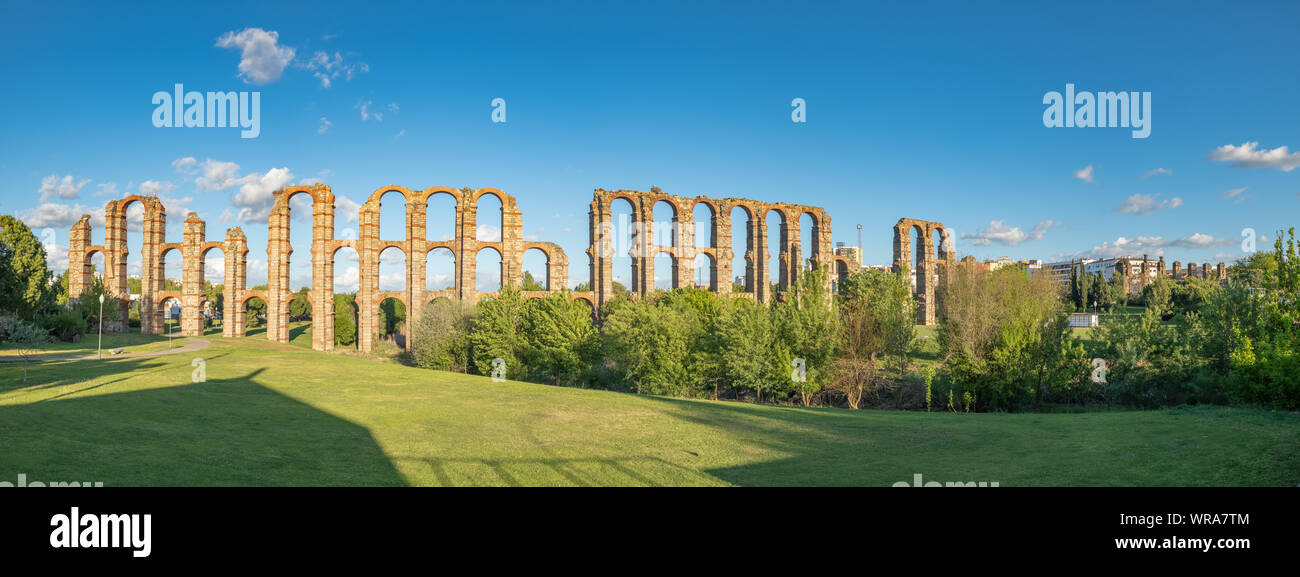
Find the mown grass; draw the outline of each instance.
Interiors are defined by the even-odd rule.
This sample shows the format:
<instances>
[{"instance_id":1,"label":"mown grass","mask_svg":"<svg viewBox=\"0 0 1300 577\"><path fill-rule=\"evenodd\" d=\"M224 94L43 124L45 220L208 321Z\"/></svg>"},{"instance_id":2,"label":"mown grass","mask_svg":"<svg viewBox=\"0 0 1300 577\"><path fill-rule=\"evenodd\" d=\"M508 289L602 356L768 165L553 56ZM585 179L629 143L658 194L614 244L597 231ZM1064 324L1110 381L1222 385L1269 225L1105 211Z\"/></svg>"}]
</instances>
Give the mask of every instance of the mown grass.
<instances>
[{"instance_id":1,"label":"mown grass","mask_svg":"<svg viewBox=\"0 0 1300 577\"><path fill-rule=\"evenodd\" d=\"M266 345L265 340L212 338L212 347L194 354L98 361L50 362L33 366L26 386L18 367L0 365L0 480L90 480L112 485L853 485L886 486L921 472L928 481L997 481L1002 485L1296 485L1300 480L1300 415L1259 410L1218 408L1052 414L966 414L800 408L663 398L547 386L425 370L351 354L326 354ZM207 382L192 383L196 356L203 359Z\"/></svg>"}]
</instances>

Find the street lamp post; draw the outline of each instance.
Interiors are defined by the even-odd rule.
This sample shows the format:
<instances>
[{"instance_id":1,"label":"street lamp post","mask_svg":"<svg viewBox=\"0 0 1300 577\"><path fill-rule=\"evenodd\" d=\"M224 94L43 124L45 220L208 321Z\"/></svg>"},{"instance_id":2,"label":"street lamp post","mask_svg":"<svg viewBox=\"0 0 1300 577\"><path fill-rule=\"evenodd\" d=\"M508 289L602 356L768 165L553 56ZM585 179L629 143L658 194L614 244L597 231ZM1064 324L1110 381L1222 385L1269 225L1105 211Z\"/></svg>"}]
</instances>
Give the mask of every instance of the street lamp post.
<instances>
[{"instance_id":1,"label":"street lamp post","mask_svg":"<svg viewBox=\"0 0 1300 577\"><path fill-rule=\"evenodd\" d=\"M102 360L102 343L103 321L103 304L105 299L104 294L101 293L98 298L99 302L98 336L97 353L97 359Z\"/></svg>"}]
</instances>

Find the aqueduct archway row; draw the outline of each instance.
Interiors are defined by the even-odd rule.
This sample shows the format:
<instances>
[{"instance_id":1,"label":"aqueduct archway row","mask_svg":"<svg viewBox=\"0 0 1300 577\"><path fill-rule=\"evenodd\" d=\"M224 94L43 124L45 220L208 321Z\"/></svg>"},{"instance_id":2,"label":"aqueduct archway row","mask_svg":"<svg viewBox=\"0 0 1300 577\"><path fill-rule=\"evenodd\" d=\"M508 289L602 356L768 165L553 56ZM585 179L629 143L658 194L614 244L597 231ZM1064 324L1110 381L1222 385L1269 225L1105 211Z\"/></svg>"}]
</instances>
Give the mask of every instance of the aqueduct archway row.
<instances>
[{"instance_id":1,"label":"aqueduct archway row","mask_svg":"<svg viewBox=\"0 0 1300 577\"><path fill-rule=\"evenodd\" d=\"M893 242L893 270L912 274L914 295L917 302L917 324L930 325L935 324L937 311L943 305L936 298L936 289L943 284L948 268L955 264L956 256L949 230L942 223L908 218L902 218L895 224ZM914 231L918 239L913 257L912 235ZM940 243L933 242L936 231L940 236Z\"/></svg>"},{"instance_id":2,"label":"aqueduct archway row","mask_svg":"<svg viewBox=\"0 0 1300 577\"><path fill-rule=\"evenodd\" d=\"M472 302L495 293L476 290L476 259L478 251L489 248L500 253L502 285L522 286L524 252L539 249L547 258L547 290L526 293L534 299L568 286L568 258L560 246L551 242L533 242L523 239L522 217L514 197L494 188L467 189L435 187L418 191L393 185L376 189L359 209L359 239L335 239L335 197L327 185L286 187L275 192L268 220L267 289L251 291L247 284L247 239L239 227L229 229L223 242L206 241L206 223L191 212L184 222L182 243L166 243L166 210L157 197L133 196L107 202L105 244L91 246L90 215L85 215L71 228L69 296L76 298L88 289L93 277L91 258L97 252L104 256L106 289L114 295L127 295L127 210L138 201L144 208L140 307L142 332L154 334L163 332L163 301L175 298L182 304L180 331L187 336L202 336L205 258L210 249L220 249L225 259L223 336L244 337L247 326L245 303L256 297L266 301L268 339L289 342L289 304L295 293L290 284L290 200L304 194L312 201L311 267L312 341L315 350L334 349L334 255L345 246L357 251L360 268L357 296L359 349L370 352L377 344L381 302L392 297L406 304L408 318L418 318L425 304L440 297ZM654 291L654 257L666 251L673 259L673 287L689 285L696 255L708 254L712 261L712 290L730 294L732 251L731 209L741 206L748 216L745 295L760 301L770 301L766 216L773 211L781 216L779 291L792 285L800 269L799 218L807 213L813 220L813 265L834 265L829 216L819 207L736 199L689 198L667 195L652 187L652 192L596 190L589 214L592 290L569 293L597 308L614 297L611 270L615 247L610 203L621 197L633 206L634 243L628 253L634 263L631 293L643 296ZM430 197L445 193L455 201L455 230L450 241L431 241L427 239L426 214ZM426 254L435 249L449 249L455 262L454 289L426 290ZM405 199L405 239L380 239L380 198L394 192ZM403 291L379 290L380 253L394 246L406 255L406 283ZM500 241L478 240L477 205L483 195L494 195L501 203L502 230ZM671 245L655 245L649 233L654 203L667 202L674 210ZM703 202L712 212L710 248L695 247L692 209ZM177 249L182 257L182 291L164 291L165 253ZM129 315L129 303L123 300L119 314L124 326Z\"/></svg>"},{"instance_id":3,"label":"aqueduct archway row","mask_svg":"<svg viewBox=\"0 0 1300 577\"><path fill-rule=\"evenodd\" d=\"M785 203L767 203L739 198L684 197L665 194L657 186L648 191L596 189L589 210L590 276L597 303L604 303L613 297L613 259L620 250L619 240L628 236L619 230L620 226L630 227L631 242L626 251L632 262L630 293L644 295L654 291L655 259L661 253L669 254L672 263L671 287L691 286L697 255L708 255L710 262L710 291L735 294L728 288L732 282L733 238L732 210L742 208L748 220L745 230L745 281L743 294L757 301L767 302L772 299L769 244L768 215L774 213L780 216L778 251L777 292L783 292L793 285L802 266L800 220L805 214L812 218L811 265L834 271L835 257L832 248L830 218L823 208ZM705 205L711 214L709 247L696 247L694 210L697 205ZM655 231L654 206L664 202L673 210L668 231ZM625 224L614 222L612 204L620 199L631 206L631 219ZM656 244L664 237L670 238L669 244Z\"/></svg>"}]
</instances>

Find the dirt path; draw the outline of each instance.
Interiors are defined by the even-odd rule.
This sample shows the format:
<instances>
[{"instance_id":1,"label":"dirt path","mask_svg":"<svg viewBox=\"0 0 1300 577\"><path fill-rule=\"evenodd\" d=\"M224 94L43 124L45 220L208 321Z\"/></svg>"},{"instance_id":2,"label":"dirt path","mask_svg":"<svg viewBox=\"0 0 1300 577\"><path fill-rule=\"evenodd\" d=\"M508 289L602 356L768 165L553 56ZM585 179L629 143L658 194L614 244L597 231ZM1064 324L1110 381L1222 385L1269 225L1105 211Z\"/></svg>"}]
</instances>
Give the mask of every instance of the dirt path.
<instances>
[{"instance_id":1,"label":"dirt path","mask_svg":"<svg viewBox=\"0 0 1300 577\"><path fill-rule=\"evenodd\" d=\"M207 349L211 343L206 339L195 337L185 337L189 340L185 346L160 351L127 353L115 355L105 354L104 359L108 360L115 359L147 357L186 353ZM84 355L74 356L57 356L49 355L32 357L32 362L63 361L96 360L98 356L94 353ZM0 357L0 362L21 362L25 360L20 357Z\"/></svg>"}]
</instances>

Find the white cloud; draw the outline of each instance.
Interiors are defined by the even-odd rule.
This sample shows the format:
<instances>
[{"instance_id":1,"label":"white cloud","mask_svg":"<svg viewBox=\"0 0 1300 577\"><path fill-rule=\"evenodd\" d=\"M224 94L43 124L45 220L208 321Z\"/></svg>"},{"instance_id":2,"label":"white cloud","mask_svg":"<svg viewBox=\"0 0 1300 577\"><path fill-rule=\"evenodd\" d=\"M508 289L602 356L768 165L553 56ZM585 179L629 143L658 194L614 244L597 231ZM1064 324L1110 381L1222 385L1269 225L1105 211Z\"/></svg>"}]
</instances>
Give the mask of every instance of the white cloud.
<instances>
[{"instance_id":1,"label":"white cloud","mask_svg":"<svg viewBox=\"0 0 1300 577\"><path fill-rule=\"evenodd\" d=\"M1087 166L1076 171L1073 176L1078 179L1091 183L1094 179L1094 169L1092 165L1087 165Z\"/></svg>"},{"instance_id":2,"label":"white cloud","mask_svg":"<svg viewBox=\"0 0 1300 577\"><path fill-rule=\"evenodd\" d=\"M196 169L197 161L195 157L182 157L174 160L171 164L176 171L177 172L183 174L193 174L198 170Z\"/></svg>"},{"instance_id":3,"label":"white cloud","mask_svg":"<svg viewBox=\"0 0 1300 577\"><path fill-rule=\"evenodd\" d=\"M82 215L88 214L92 216L91 223L92 227L101 228L105 225L103 208L92 208L79 204L71 205L59 203L41 203L36 208L25 211L19 211L17 217L30 227L35 228L51 227L56 228L66 228L76 223Z\"/></svg>"},{"instance_id":4,"label":"white cloud","mask_svg":"<svg viewBox=\"0 0 1300 577\"><path fill-rule=\"evenodd\" d=\"M330 128L332 124L326 117L322 116L319 121L317 132L317 134L325 134Z\"/></svg>"},{"instance_id":5,"label":"white cloud","mask_svg":"<svg viewBox=\"0 0 1300 577\"><path fill-rule=\"evenodd\" d=\"M320 81L323 88L330 88L334 80L341 77L349 83L355 74L368 72L369 68L366 63L350 62L337 51L331 55L323 51L318 51L301 66L310 71Z\"/></svg>"},{"instance_id":6,"label":"white cloud","mask_svg":"<svg viewBox=\"0 0 1300 577\"><path fill-rule=\"evenodd\" d=\"M1222 198L1232 198L1237 196L1246 191L1249 187L1242 187L1228 190L1221 194Z\"/></svg>"},{"instance_id":7,"label":"white cloud","mask_svg":"<svg viewBox=\"0 0 1300 577\"><path fill-rule=\"evenodd\" d=\"M373 118L377 121L382 121L383 117L383 114L379 112L370 112L369 107L374 103L369 100L360 100L354 107L354 109L359 109L361 119L363 122Z\"/></svg>"},{"instance_id":8,"label":"white cloud","mask_svg":"<svg viewBox=\"0 0 1300 577\"><path fill-rule=\"evenodd\" d=\"M481 224L477 226L476 233L476 239L479 241L484 241L488 242L501 240L502 236L500 227L491 225Z\"/></svg>"},{"instance_id":9,"label":"white cloud","mask_svg":"<svg viewBox=\"0 0 1300 577\"><path fill-rule=\"evenodd\" d=\"M114 197L119 195L119 190L117 184L109 182L111 183L102 183L98 184L99 190L95 192L95 196L112 196Z\"/></svg>"},{"instance_id":10,"label":"white cloud","mask_svg":"<svg viewBox=\"0 0 1300 577\"><path fill-rule=\"evenodd\" d=\"M1156 256L1163 255L1166 248L1192 249L1204 249L1213 247L1235 245L1239 240L1231 238L1218 238L1202 233L1195 233L1172 241L1166 241L1162 236L1140 236L1133 238L1119 237L1114 241L1095 246L1089 251L1059 256L1078 258L1076 257L1110 258L1125 256L1138 256L1145 254Z\"/></svg>"},{"instance_id":11,"label":"white cloud","mask_svg":"<svg viewBox=\"0 0 1300 577\"><path fill-rule=\"evenodd\" d=\"M229 189L241 183L238 175L239 165L233 162L227 162L217 161L208 157L200 166L202 175L195 179L196 185L203 190L219 191Z\"/></svg>"},{"instance_id":12,"label":"white cloud","mask_svg":"<svg viewBox=\"0 0 1300 577\"><path fill-rule=\"evenodd\" d=\"M1233 168L1275 168L1288 172L1300 166L1300 152L1290 153L1287 146L1283 146L1269 150L1258 150L1258 142L1246 142L1238 146L1232 145L1224 145L1217 148L1208 155L1207 159L1220 162L1229 162Z\"/></svg>"},{"instance_id":13,"label":"white cloud","mask_svg":"<svg viewBox=\"0 0 1300 577\"><path fill-rule=\"evenodd\" d=\"M74 199L78 198L81 190L91 180L85 179L78 181L71 175L65 175L61 178L56 175L51 175L43 178L39 189L41 202L45 202L54 197L65 199Z\"/></svg>"},{"instance_id":14,"label":"white cloud","mask_svg":"<svg viewBox=\"0 0 1300 577\"><path fill-rule=\"evenodd\" d=\"M241 59L238 66L239 74L245 82L259 85L274 82L280 78L286 66L294 59L295 49L278 45L278 32L264 30L260 28L247 28L239 32L229 31L217 40L216 47L241 49Z\"/></svg>"},{"instance_id":15,"label":"white cloud","mask_svg":"<svg viewBox=\"0 0 1300 577\"><path fill-rule=\"evenodd\" d=\"M1147 178L1151 176L1163 174L1172 174L1172 170L1164 168L1157 168L1143 174L1138 177L1141 178Z\"/></svg>"},{"instance_id":16,"label":"white cloud","mask_svg":"<svg viewBox=\"0 0 1300 577\"><path fill-rule=\"evenodd\" d=\"M1143 215L1147 215L1159 210L1179 208L1183 203L1182 199L1178 197L1174 197L1167 200L1157 201L1159 195L1135 194L1128 197L1116 210L1122 213L1127 213Z\"/></svg>"},{"instance_id":17,"label":"white cloud","mask_svg":"<svg viewBox=\"0 0 1300 577\"><path fill-rule=\"evenodd\" d=\"M341 194L335 196L335 210L336 220L339 215L344 216L347 222L357 222L359 219L359 214L360 204Z\"/></svg>"},{"instance_id":18,"label":"white cloud","mask_svg":"<svg viewBox=\"0 0 1300 577\"><path fill-rule=\"evenodd\" d=\"M1049 220L1038 222L1030 232L1026 233L1021 228L1013 226L1006 226L1002 220L992 220L987 227L975 233L964 233L959 236L963 239L969 239L971 244L975 246L987 246L994 242L1006 246L1017 246L1024 242L1039 240L1045 235L1048 229L1061 226L1060 222Z\"/></svg>"},{"instance_id":19,"label":"white cloud","mask_svg":"<svg viewBox=\"0 0 1300 577\"><path fill-rule=\"evenodd\" d=\"M239 209L238 220L243 223L265 223L274 202L274 191L290 184L295 176L287 167L269 169L265 174L251 174L239 179L240 184L239 189L232 199L232 205Z\"/></svg>"}]
</instances>

